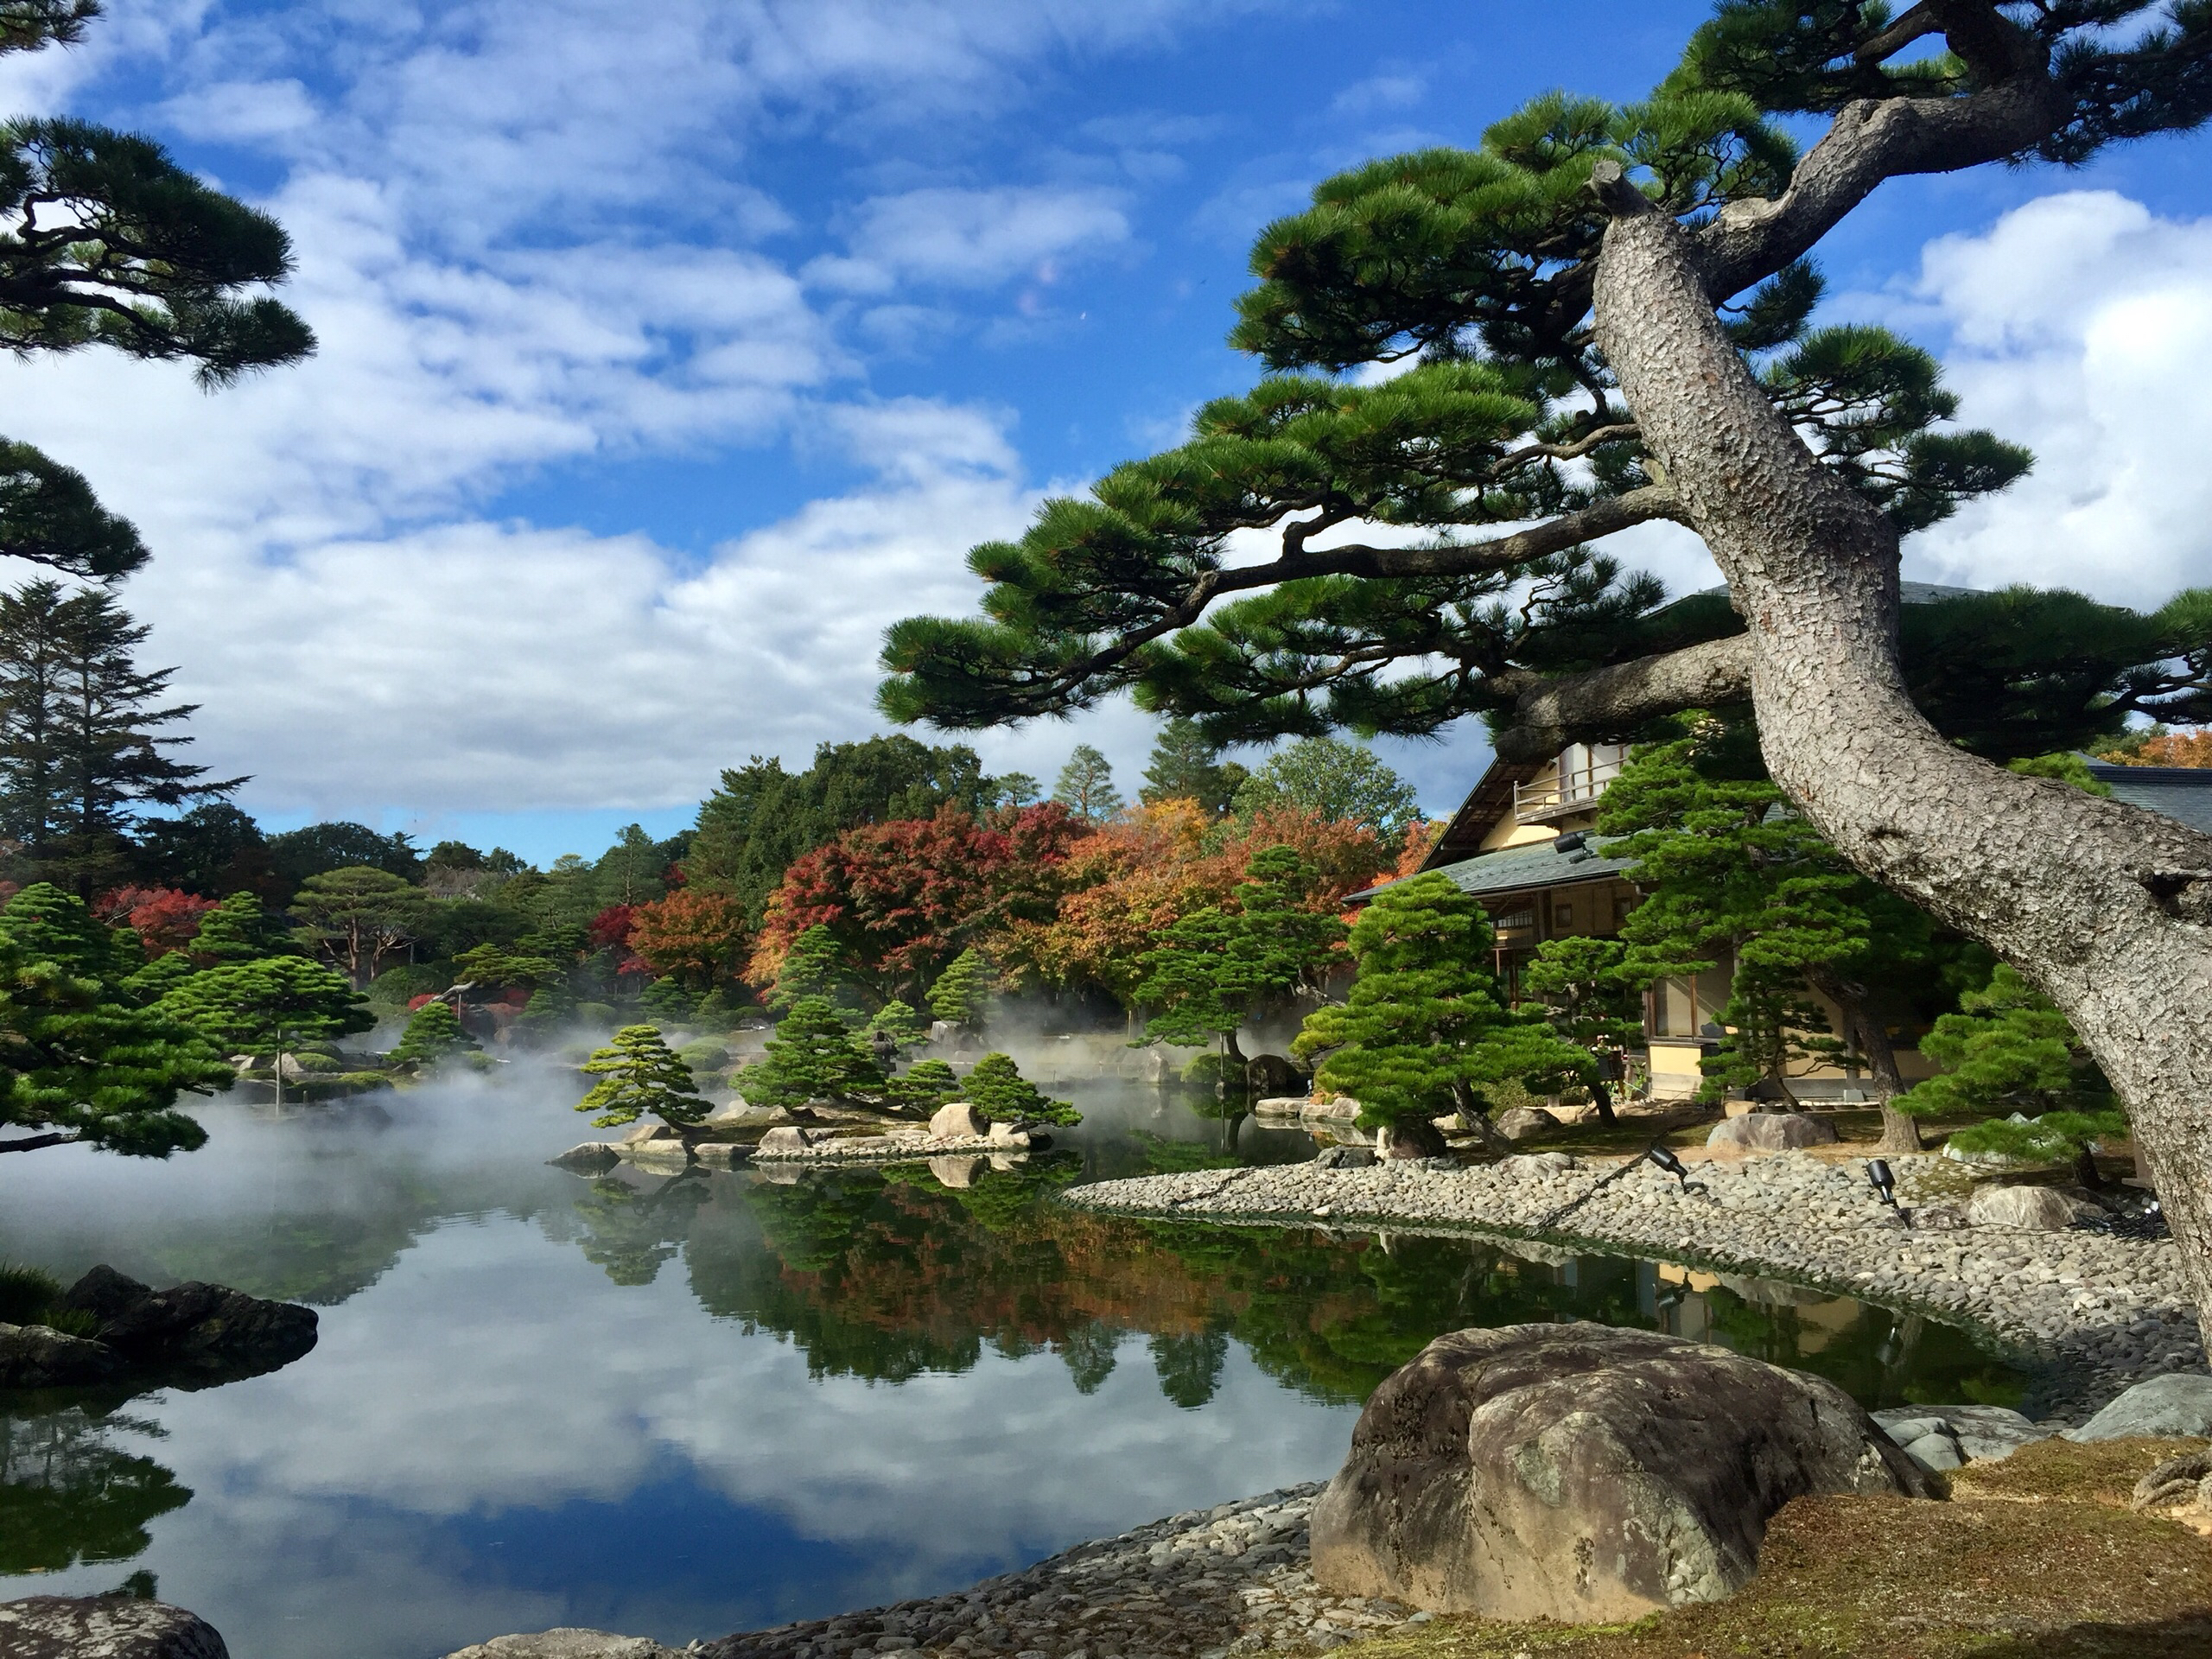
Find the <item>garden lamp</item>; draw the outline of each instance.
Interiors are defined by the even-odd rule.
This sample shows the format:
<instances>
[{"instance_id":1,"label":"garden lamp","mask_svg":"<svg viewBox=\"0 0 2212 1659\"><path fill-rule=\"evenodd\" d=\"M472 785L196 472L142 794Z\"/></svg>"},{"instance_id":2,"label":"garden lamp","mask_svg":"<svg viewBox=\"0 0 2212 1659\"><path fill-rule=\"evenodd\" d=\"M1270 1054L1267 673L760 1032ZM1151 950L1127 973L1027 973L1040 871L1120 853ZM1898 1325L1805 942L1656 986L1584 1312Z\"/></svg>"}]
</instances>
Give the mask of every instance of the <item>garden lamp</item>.
<instances>
[{"instance_id":1,"label":"garden lamp","mask_svg":"<svg viewBox=\"0 0 2212 1659\"><path fill-rule=\"evenodd\" d=\"M1878 1158L1869 1160L1866 1170L1868 1180L1881 1200L1895 1210L1897 1205L1894 1192L1894 1178L1891 1171L1885 1160Z\"/></svg>"},{"instance_id":2,"label":"garden lamp","mask_svg":"<svg viewBox=\"0 0 2212 1659\"><path fill-rule=\"evenodd\" d=\"M1666 1173L1676 1177L1685 1192L1691 1188L1688 1168L1673 1151L1663 1145L1655 1143L1644 1154L1647 1159Z\"/></svg>"}]
</instances>

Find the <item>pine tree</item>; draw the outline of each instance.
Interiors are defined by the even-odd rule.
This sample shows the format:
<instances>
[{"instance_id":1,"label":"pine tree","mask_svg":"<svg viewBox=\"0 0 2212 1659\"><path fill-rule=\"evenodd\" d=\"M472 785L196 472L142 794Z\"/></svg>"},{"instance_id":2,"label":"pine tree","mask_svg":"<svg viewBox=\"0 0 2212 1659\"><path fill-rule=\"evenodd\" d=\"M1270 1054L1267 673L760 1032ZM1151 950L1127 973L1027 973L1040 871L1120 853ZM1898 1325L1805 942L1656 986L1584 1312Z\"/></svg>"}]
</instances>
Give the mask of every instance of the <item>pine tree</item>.
<instances>
[{"instance_id":1,"label":"pine tree","mask_svg":"<svg viewBox=\"0 0 2212 1659\"><path fill-rule=\"evenodd\" d=\"M172 1109L181 1091L206 1092L229 1086L232 1073L199 1033L156 1007L142 1007L123 984L134 954L126 937L101 925L83 901L48 884L36 884L16 894L0 915L0 1027L8 1039L0 1054L7 1090L0 1096L0 1122L41 1132L0 1143L0 1152L79 1141L127 1154L160 1157L204 1145L207 1132L194 1120Z\"/></svg>"},{"instance_id":2,"label":"pine tree","mask_svg":"<svg viewBox=\"0 0 2212 1659\"><path fill-rule=\"evenodd\" d=\"M191 960L200 967L230 965L276 955L296 953L283 922L266 912L259 898L249 892L238 892L228 896L204 918L188 950Z\"/></svg>"},{"instance_id":3,"label":"pine tree","mask_svg":"<svg viewBox=\"0 0 2212 1659\"><path fill-rule=\"evenodd\" d=\"M1157 1010L1146 1022L1147 1039L1194 1046L1219 1039L1228 1060L1240 1070L1245 1062L1236 1033L1262 1005L1317 988L1319 976L1339 958L1345 927L1338 918L1305 907L1317 887L1315 869L1292 848L1277 844L1257 851L1227 905L1205 906L1179 918L1162 931L1160 944L1142 957L1145 976L1132 994L1137 1005Z\"/></svg>"},{"instance_id":4,"label":"pine tree","mask_svg":"<svg viewBox=\"0 0 2212 1659\"><path fill-rule=\"evenodd\" d=\"M890 1079L882 1090L886 1102L894 1109L925 1116L960 1096L962 1084L948 1063L938 1059L923 1059L905 1072Z\"/></svg>"},{"instance_id":5,"label":"pine tree","mask_svg":"<svg viewBox=\"0 0 2212 1659\"><path fill-rule=\"evenodd\" d=\"M1123 803L1113 782L1111 765L1099 750L1085 743L1075 747L1057 779L1052 797L1081 817L1097 823L1112 817L1122 810Z\"/></svg>"},{"instance_id":6,"label":"pine tree","mask_svg":"<svg viewBox=\"0 0 2212 1659\"><path fill-rule=\"evenodd\" d=\"M804 998L820 998L834 1001L849 991L852 981L835 937L828 926L817 924L801 931L779 965L766 1003L772 1011L785 1014Z\"/></svg>"},{"instance_id":7,"label":"pine tree","mask_svg":"<svg viewBox=\"0 0 2212 1659\"><path fill-rule=\"evenodd\" d=\"M600 1114L592 1120L596 1127L611 1128L632 1123L650 1111L679 1130L702 1122L709 1111L708 1103L696 1096L692 1071L667 1046L658 1028L649 1025L633 1025L618 1031L612 1044L594 1051L582 1069L600 1078L575 1109Z\"/></svg>"},{"instance_id":8,"label":"pine tree","mask_svg":"<svg viewBox=\"0 0 2212 1659\"><path fill-rule=\"evenodd\" d=\"M162 752L192 740L158 733L194 713L195 705L158 706L175 671L140 671L132 657L149 630L132 620L104 587L66 592L58 582L41 579L0 598L0 824L22 848L22 858L37 874L74 889L81 898L113 883L131 866L136 850L128 833L144 804L174 806L228 794L245 779L210 780L206 768L185 765Z\"/></svg>"},{"instance_id":9,"label":"pine tree","mask_svg":"<svg viewBox=\"0 0 2212 1659\"><path fill-rule=\"evenodd\" d=\"M461 1026L452 1005L442 1000L432 1000L413 1014L399 1043L388 1058L391 1065L426 1072L454 1056L479 1052L479 1044Z\"/></svg>"},{"instance_id":10,"label":"pine tree","mask_svg":"<svg viewBox=\"0 0 2212 1659\"><path fill-rule=\"evenodd\" d=\"M1522 982L1554 1034L1591 1059L1573 1079L1588 1089L1604 1124L1616 1122L1609 1084L1624 1077L1627 1054L1643 1039L1637 984L1625 967L1626 947L1618 940L1592 936L1574 936L1545 941L1523 969Z\"/></svg>"},{"instance_id":11,"label":"pine tree","mask_svg":"<svg viewBox=\"0 0 2212 1659\"><path fill-rule=\"evenodd\" d=\"M880 1095L886 1084L884 1074L867 1046L849 1030L836 1007L825 997L804 997L792 1006L765 1046L765 1058L737 1073L736 1090L753 1106L793 1109L817 1101L845 1101L861 1095Z\"/></svg>"},{"instance_id":12,"label":"pine tree","mask_svg":"<svg viewBox=\"0 0 2212 1659\"><path fill-rule=\"evenodd\" d=\"M541 1044L550 1039L575 1018L575 1001L557 980L537 987L515 1021L516 1029L531 1041Z\"/></svg>"},{"instance_id":13,"label":"pine tree","mask_svg":"<svg viewBox=\"0 0 2212 1659\"><path fill-rule=\"evenodd\" d=\"M174 988L157 1006L168 1016L194 1028L224 1052L271 1059L277 1107L283 1105L283 1058L308 1043L370 1029L375 1022L360 995L343 976L302 957L276 957L202 970Z\"/></svg>"},{"instance_id":14,"label":"pine tree","mask_svg":"<svg viewBox=\"0 0 2212 1659\"><path fill-rule=\"evenodd\" d=\"M928 1030L917 1012L903 1001L893 999L875 1014L864 1028L864 1034L897 1052L922 1045L928 1040Z\"/></svg>"},{"instance_id":15,"label":"pine tree","mask_svg":"<svg viewBox=\"0 0 2212 1659\"><path fill-rule=\"evenodd\" d=\"M1232 798L1250 773L1241 763L1221 761L1219 746L1208 738L1195 721L1179 715L1166 721L1151 753L1139 799L1149 806L1171 799L1193 799L1207 814L1217 817L1229 810Z\"/></svg>"},{"instance_id":16,"label":"pine tree","mask_svg":"<svg viewBox=\"0 0 2212 1659\"><path fill-rule=\"evenodd\" d=\"M980 1031L987 1021L996 986L995 975L988 962L972 947L963 950L949 965L931 987L927 999L934 1016L963 1031Z\"/></svg>"},{"instance_id":17,"label":"pine tree","mask_svg":"<svg viewBox=\"0 0 2212 1659\"><path fill-rule=\"evenodd\" d=\"M308 878L289 906L301 921L301 940L321 949L344 967L355 986L365 986L379 969L385 957L421 938L431 919L430 902L422 890L397 875L364 865L327 870Z\"/></svg>"},{"instance_id":18,"label":"pine tree","mask_svg":"<svg viewBox=\"0 0 2212 1659\"><path fill-rule=\"evenodd\" d=\"M1469 1125L1479 1125L1491 1109L1483 1085L1560 1073L1586 1077L1593 1068L1586 1053L1555 1038L1538 1018L1510 1011L1492 968L1494 938L1483 907L1440 872L1433 872L1385 886L1362 912L1349 935L1357 972L1346 1002L1319 1008L1307 1017L1293 1046L1294 1054L1317 1064L1316 1082L1358 1100L1362 1127L1380 1128L1427 1121L1453 1110Z\"/></svg>"},{"instance_id":19,"label":"pine tree","mask_svg":"<svg viewBox=\"0 0 2212 1659\"><path fill-rule=\"evenodd\" d=\"M1047 1096L1021 1076L1015 1062L1008 1055L995 1052L983 1055L965 1080L963 1094L979 1113L990 1122L1014 1124L1038 1122L1071 1126L1080 1123L1082 1116L1069 1103Z\"/></svg>"},{"instance_id":20,"label":"pine tree","mask_svg":"<svg viewBox=\"0 0 2212 1659\"><path fill-rule=\"evenodd\" d=\"M2008 964L1998 963L1986 987L1961 995L1960 1012L1940 1016L1919 1046L1923 1053L1946 1071L1917 1084L1895 1103L1916 1117L1991 1114L1989 1120L1951 1135L1948 1143L1961 1151L2036 1160L2070 1160L2082 1183L2093 1188L2102 1185L2090 1148L2097 1140L2123 1138L2130 1131L2120 1102L2063 1015Z\"/></svg>"}]
</instances>

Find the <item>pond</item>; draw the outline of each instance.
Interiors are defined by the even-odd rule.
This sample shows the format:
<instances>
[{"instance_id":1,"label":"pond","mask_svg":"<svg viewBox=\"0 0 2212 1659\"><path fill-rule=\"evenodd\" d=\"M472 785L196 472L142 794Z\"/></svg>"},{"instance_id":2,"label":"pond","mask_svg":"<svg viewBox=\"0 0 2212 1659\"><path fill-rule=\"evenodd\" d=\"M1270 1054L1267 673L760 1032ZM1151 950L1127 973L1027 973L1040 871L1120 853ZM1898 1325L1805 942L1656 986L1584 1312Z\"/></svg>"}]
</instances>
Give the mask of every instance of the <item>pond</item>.
<instances>
[{"instance_id":1,"label":"pond","mask_svg":"<svg viewBox=\"0 0 2212 1659\"><path fill-rule=\"evenodd\" d=\"M516 1070L495 1077L283 1113L231 1098L201 1109L213 1136L204 1151L161 1164L53 1149L0 1163L0 1254L72 1277L99 1260L156 1284L199 1277L318 1307L319 1345L284 1370L196 1392L1 1397L0 1595L104 1592L129 1578L210 1618L238 1659L424 1659L504 1631L583 1624L671 1643L945 1590L1163 1515L1330 1474L1368 1391L1432 1337L1450 1328L1576 1317L1679 1331L1829 1376L1866 1402L2017 1399L2020 1379L1959 1331L1757 1281L1719 1281L1659 1264L1434 1238L1109 1221L1053 1204L1052 1192L1083 1177L1312 1155L1303 1135L1201 1116L1182 1100L1121 1084L1077 1094L1090 1120L1055 1154L950 1189L918 1168L770 1180L743 1172L578 1179L542 1161L578 1137L569 1079Z\"/></svg>"}]
</instances>

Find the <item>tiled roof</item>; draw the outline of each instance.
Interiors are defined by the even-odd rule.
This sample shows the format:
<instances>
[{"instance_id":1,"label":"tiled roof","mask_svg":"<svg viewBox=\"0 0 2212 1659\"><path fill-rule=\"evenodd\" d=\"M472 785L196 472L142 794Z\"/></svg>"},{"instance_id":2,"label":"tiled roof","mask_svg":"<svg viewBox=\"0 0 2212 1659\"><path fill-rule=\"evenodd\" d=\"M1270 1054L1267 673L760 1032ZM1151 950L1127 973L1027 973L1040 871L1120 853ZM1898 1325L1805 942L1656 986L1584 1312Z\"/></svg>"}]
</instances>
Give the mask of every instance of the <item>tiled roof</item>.
<instances>
[{"instance_id":1,"label":"tiled roof","mask_svg":"<svg viewBox=\"0 0 2212 1659\"><path fill-rule=\"evenodd\" d=\"M2200 832L2212 834L2212 770L2196 768L2133 766L2091 760L2091 774L2111 787L2115 799L2161 814Z\"/></svg>"},{"instance_id":2,"label":"tiled roof","mask_svg":"<svg viewBox=\"0 0 2212 1659\"><path fill-rule=\"evenodd\" d=\"M1629 868L1628 861L1605 857L1595 836L1573 849L1562 849L1560 842L1581 842L1580 836L1563 836L1550 841L1503 849L1435 868L1465 892L1480 896L1527 889L1532 890L1611 876ZM1370 897L1376 888L1351 896L1354 901Z\"/></svg>"}]
</instances>

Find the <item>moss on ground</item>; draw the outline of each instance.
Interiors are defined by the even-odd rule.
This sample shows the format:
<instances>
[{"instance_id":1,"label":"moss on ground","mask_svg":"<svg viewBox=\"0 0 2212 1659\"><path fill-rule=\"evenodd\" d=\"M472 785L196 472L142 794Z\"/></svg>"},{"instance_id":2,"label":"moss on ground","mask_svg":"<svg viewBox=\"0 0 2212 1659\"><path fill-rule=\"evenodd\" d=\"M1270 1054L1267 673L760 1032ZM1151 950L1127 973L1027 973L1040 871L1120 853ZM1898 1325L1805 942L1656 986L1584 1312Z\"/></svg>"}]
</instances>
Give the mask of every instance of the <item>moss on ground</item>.
<instances>
[{"instance_id":1,"label":"moss on ground","mask_svg":"<svg viewBox=\"0 0 2212 1659\"><path fill-rule=\"evenodd\" d=\"M1798 1499L1777 1515L1762 1548L1759 1574L1732 1599L1674 1610L1628 1625L1575 1627L1450 1618L1339 1650L1339 1659L2165 1659L2212 1653L2212 1543L2171 1519L2131 1513L2125 1505L2133 1482L2159 1460L2200 1443L2136 1440L2082 1446L2056 1440L2030 1446L2007 1461L1959 1471L1949 1503L1837 1496Z\"/></svg>"}]
</instances>

